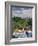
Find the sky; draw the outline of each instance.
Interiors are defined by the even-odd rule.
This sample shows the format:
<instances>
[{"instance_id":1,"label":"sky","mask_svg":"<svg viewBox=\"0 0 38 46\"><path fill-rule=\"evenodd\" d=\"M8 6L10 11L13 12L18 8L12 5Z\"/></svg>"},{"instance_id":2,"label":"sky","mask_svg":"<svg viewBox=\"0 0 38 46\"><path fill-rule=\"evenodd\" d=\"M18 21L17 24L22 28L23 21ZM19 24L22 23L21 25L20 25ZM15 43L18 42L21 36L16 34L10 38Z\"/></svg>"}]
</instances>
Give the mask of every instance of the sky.
<instances>
[{"instance_id":1,"label":"sky","mask_svg":"<svg viewBox=\"0 0 38 46\"><path fill-rule=\"evenodd\" d=\"M22 7L24 8L20 7L12 7L12 17L17 16L18 17L22 17L23 18L28 17L32 18L32 8L30 8Z\"/></svg>"}]
</instances>

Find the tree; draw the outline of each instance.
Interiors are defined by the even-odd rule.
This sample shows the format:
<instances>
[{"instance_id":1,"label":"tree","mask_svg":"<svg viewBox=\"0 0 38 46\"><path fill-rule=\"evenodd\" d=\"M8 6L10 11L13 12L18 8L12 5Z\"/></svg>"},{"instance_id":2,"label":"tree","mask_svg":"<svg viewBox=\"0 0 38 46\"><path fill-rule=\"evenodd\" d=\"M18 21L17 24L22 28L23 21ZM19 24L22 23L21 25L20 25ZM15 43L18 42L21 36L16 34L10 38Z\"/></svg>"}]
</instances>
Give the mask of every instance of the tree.
<instances>
[{"instance_id":1,"label":"tree","mask_svg":"<svg viewBox=\"0 0 38 46\"><path fill-rule=\"evenodd\" d=\"M12 20L14 20L14 25L13 23L14 27L15 30L15 28L18 29L19 28L23 28L23 32L24 30L24 29L28 24L27 20L23 19L20 17L13 17Z\"/></svg>"}]
</instances>

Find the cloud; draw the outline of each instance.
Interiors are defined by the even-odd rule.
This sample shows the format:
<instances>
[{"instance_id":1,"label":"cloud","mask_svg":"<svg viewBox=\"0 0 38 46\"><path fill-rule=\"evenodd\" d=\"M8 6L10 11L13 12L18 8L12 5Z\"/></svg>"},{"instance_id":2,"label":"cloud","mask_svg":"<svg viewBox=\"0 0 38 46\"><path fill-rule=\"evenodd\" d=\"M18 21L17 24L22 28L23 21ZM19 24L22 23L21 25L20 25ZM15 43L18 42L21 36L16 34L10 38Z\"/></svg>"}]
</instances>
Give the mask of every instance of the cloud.
<instances>
[{"instance_id":1,"label":"cloud","mask_svg":"<svg viewBox=\"0 0 38 46\"><path fill-rule=\"evenodd\" d=\"M12 8L12 11L16 14L27 13L32 11L32 9L30 8L26 9L28 8Z\"/></svg>"},{"instance_id":2,"label":"cloud","mask_svg":"<svg viewBox=\"0 0 38 46\"><path fill-rule=\"evenodd\" d=\"M29 16L30 18L32 13L32 8L18 8L14 7L13 9L12 7L12 16L16 16L23 17L24 16L25 17Z\"/></svg>"}]
</instances>

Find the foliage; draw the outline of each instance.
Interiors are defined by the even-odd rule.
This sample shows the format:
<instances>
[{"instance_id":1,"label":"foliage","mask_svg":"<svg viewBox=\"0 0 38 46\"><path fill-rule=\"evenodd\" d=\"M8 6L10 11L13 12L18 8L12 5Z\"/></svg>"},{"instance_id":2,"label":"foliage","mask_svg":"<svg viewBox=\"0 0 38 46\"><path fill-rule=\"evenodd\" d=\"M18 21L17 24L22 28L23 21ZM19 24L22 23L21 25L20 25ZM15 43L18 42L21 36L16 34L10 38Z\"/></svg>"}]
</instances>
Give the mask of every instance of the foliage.
<instances>
[{"instance_id":1,"label":"foliage","mask_svg":"<svg viewBox=\"0 0 38 46\"><path fill-rule=\"evenodd\" d=\"M32 18L29 18L28 21L28 25L32 26Z\"/></svg>"},{"instance_id":2,"label":"foliage","mask_svg":"<svg viewBox=\"0 0 38 46\"><path fill-rule=\"evenodd\" d=\"M25 28L27 26L31 25L32 27L32 19L28 18L30 19L23 19L20 17L14 17L13 16L12 21L14 20L14 24L12 25L14 25L14 29L19 28Z\"/></svg>"}]
</instances>

